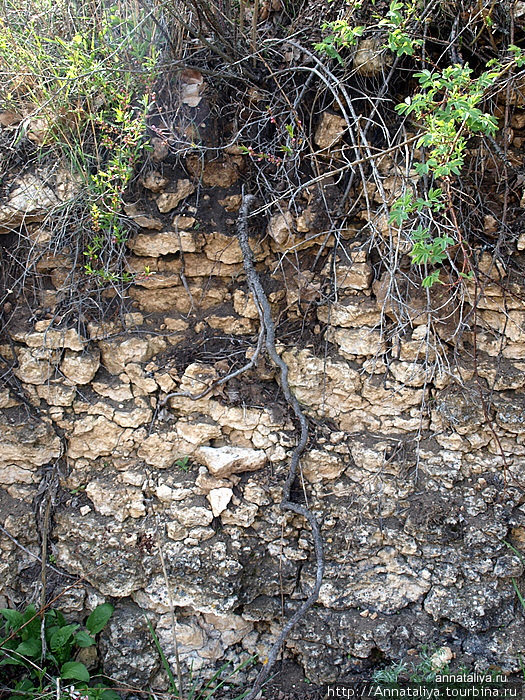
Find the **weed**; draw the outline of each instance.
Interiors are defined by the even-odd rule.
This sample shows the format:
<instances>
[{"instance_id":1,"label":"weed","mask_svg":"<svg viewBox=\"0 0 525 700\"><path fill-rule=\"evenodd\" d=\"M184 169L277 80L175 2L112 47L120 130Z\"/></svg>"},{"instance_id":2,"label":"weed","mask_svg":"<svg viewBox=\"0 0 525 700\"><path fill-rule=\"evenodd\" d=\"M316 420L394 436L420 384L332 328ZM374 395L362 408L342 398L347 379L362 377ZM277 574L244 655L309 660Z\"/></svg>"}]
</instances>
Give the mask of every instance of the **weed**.
<instances>
[{"instance_id":1,"label":"weed","mask_svg":"<svg viewBox=\"0 0 525 700\"><path fill-rule=\"evenodd\" d=\"M3 0L6 20L0 20L0 63L9 67L6 77L7 106L24 116L20 132L37 143L40 157L66 162L78 185L80 246L83 240L84 273L99 283L131 283L133 275L123 269L124 245L127 237L126 222L121 213L123 197L145 148L145 118L153 102L152 85L156 78L155 68L158 58L153 25L148 12L123 5L91 5L89 15L81 9L74 17L65 1L31 0L32 13L28 22L22 10L12 0Z\"/></svg>"},{"instance_id":2,"label":"weed","mask_svg":"<svg viewBox=\"0 0 525 700\"><path fill-rule=\"evenodd\" d=\"M328 32L321 42L314 45L316 51L338 61L342 65L346 64L340 52L357 44L359 38L363 36L366 31L381 29L387 29L385 47L399 57L405 55L412 56L417 48L422 45L422 40L413 38L410 33L410 25L417 17L417 0L406 4L397 0L392 0L386 13L385 17L377 17L377 23L368 27L359 25L351 26L346 18L322 24L322 30Z\"/></svg>"},{"instance_id":3,"label":"weed","mask_svg":"<svg viewBox=\"0 0 525 700\"><path fill-rule=\"evenodd\" d=\"M191 462L189 457L187 456L186 456L177 460L176 460L175 464L178 468L181 471L186 473L190 470L191 466Z\"/></svg>"},{"instance_id":4,"label":"weed","mask_svg":"<svg viewBox=\"0 0 525 700\"><path fill-rule=\"evenodd\" d=\"M517 597L521 605L523 610L525 611L525 598L522 593L518 585L517 581L514 576L511 581ZM521 552L508 542L504 540L504 543L513 553L517 555L521 562L525 564L525 558Z\"/></svg>"},{"instance_id":5,"label":"weed","mask_svg":"<svg viewBox=\"0 0 525 700\"><path fill-rule=\"evenodd\" d=\"M6 637L0 642L0 646L5 656L0 662L0 666L10 667L12 682L10 698L20 700L47 693L67 698L81 698L87 700L118 700L119 695L102 683L88 685L92 679L87 667L75 658L80 650L96 644L95 636L104 628L113 612L113 606L107 603L96 607L86 620L84 628L76 623L68 624L64 616L60 611L52 609L40 614L32 604L23 613L12 609L1 609L0 613L5 620L4 631Z\"/></svg>"}]
</instances>

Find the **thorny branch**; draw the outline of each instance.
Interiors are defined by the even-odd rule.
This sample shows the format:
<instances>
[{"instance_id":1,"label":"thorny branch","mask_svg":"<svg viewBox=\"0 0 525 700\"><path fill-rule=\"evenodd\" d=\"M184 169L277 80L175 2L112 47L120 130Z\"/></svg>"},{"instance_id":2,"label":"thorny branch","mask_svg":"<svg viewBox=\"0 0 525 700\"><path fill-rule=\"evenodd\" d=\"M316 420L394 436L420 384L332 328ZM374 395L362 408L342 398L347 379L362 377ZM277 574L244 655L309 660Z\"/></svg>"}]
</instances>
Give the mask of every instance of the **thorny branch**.
<instances>
[{"instance_id":1,"label":"thorny branch","mask_svg":"<svg viewBox=\"0 0 525 700\"><path fill-rule=\"evenodd\" d=\"M261 669L253 687L245 700L254 700L268 676L276 661L282 646L291 630L317 600L324 573L324 563L323 544L319 525L313 513L307 508L291 500L290 493L295 479L300 458L305 449L308 438L308 423L296 397L291 392L288 381L288 367L277 352L275 344L275 326L273 321L269 302L253 263L253 257L248 238L248 212L255 199L253 195L243 194L242 202L239 212L237 234L243 257L243 262L248 284L258 310L261 326L261 330L264 334L266 350L270 358L280 370L281 388L287 402L292 409L300 425L300 438L293 452L280 506L282 510L295 512L307 519L311 526L316 558L316 581L310 596L306 599L286 624L271 648L266 665Z\"/></svg>"}]
</instances>

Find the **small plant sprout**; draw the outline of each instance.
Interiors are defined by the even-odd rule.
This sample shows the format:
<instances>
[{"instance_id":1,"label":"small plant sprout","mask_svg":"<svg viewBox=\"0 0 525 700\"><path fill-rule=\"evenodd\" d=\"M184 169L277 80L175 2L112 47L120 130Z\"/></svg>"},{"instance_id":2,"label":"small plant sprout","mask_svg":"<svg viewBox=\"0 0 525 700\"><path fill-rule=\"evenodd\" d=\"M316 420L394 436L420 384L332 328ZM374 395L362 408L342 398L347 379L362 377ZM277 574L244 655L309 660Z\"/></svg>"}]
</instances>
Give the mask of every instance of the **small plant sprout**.
<instances>
[{"instance_id":1,"label":"small plant sprout","mask_svg":"<svg viewBox=\"0 0 525 700\"><path fill-rule=\"evenodd\" d=\"M185 456L175 461L175 464L178 468L180 471L185 472L187 473L190 469L191 468L191 464L189 456Z\"/></svg>"}]
</instances>

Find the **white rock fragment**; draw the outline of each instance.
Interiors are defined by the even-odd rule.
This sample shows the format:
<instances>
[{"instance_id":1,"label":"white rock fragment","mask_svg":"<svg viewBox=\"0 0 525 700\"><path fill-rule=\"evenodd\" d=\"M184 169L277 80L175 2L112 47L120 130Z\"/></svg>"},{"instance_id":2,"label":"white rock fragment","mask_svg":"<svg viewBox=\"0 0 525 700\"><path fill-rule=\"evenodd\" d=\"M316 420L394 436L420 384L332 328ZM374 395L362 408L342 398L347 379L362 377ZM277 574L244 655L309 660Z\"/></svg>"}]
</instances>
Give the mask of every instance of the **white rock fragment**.
<instances>
[{"instance_id":1,"label":"white rock fragment","mask_svg":"<svg viewBox=\"0 0 525 700\"><path fill-rule=\"evenodd\" d=\"M220 477L227 477L231 474L240 473L247 471L255 471L263 467L267 463L267 458L265 452L261 450L255 450L243 447L227 446L218 448L208 447L201 447L196 452L196 458L206 465L213 476Z\"/></svg>"},{"instance_id":2,"label":"white rock fragment","mask_svg":"<svg viewBox=\"0 0 525 700\"><path fill-rule=\"evenodd\" d=\"M213 489L208 493L207 498L211 506L214 517L218 517L227 507L233 495L232 489L228 488L216 488L218 489Z\"/></svg>"}]
</instances>

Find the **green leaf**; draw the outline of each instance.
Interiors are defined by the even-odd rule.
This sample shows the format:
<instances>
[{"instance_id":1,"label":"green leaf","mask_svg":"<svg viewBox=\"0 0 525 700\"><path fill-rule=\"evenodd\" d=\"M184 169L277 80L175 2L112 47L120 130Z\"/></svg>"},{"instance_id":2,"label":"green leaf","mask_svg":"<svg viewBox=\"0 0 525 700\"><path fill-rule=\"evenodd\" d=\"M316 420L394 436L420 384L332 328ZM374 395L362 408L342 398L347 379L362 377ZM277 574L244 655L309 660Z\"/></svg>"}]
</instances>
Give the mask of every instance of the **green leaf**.
<instances>
[{"instance_id":1,"label":"green leaf","mask_svg":"<svg viewBox=\"0 0 525 700\"><path fill-rule=\"evenodd\" d=\"M24 617L19 611L10 609L2 609L0 611L5 620L8 622L8 627L12 630L19 629L24 622Z\"/></svg>"},{"instance_id":2,"label":"green leaf","mask_svg":"<svg viewBox=\"0 0 525 700\"><path fill-rule=\"evenodd\" d=\"M121 696L118 695L115 691L110 689L105 689L107 690L102 691L99 696L98 695L99 700L121 700Z\"/></svg>"},{"instance_id":3,"label":"green leaf","mask_svg":"<svg viewBox=\"0 0 525 700\"><path fill-rule=\"evenodd\" d=\"M41 640L34 637L20 643L16 648L16 652L22 655L27 657L36 658L40 657L42 651L42 647Z\"/></svg>"},{"instance_id":4,"label":"green leaf","mask_svg":"<svg viewBox=\"0 0 525 700\"><path fill-rule=\"evenodd\" d=\"M440 271L439 269L435 271L430 275L426 277L422 280L422 287L427 288L428 288L432 287L435 283L440 281L439 280Z\"/></svg>"},{"instance_id":5,"label":"green leaf","mask_svg":"<svg viewBox=\"0 0 525 700\"><path fill-rule=\"evenodd\" d=\"M23 616L24 618L24 629L21 631L22 639L26 640L27 639L36 637L40 638L41 628L41 618L38 616L37 611L34 605L29 605L24 612Z\"/></svg>"},{"instance_id":6,"label":"green leaf","mask_svg":"<svg viewBox=\"0 0 525 700\"><path fill-rule=\"evenodd\" d=\"M50 639L50 647L53 652L58 652L65 646L75 633L79 626L78 624L71 624L57 629L53 634Z\"/></svg>"},{"instance_id":7,"label":"green leaf","mask_svg":"<svg viewBox=\"0 0 525 700\"><path fill-rule=\"evenodd\" d=\"M98 634L105 626L109 620L115 608L107 602L96 607L89 616L86 622L86 628L94 635Z\"/></svg>"},{"instance_id":8,"label":"green leaf","mask_svg":"<svg viewBox=\"0 0 525 700\"><path fill-rule=\"evenodd\" d=\"M61 668L61 675L60 673L62 679L72 679L87 682L89 682L90 678L90 674L85 665L79 662L71 661L63 664Z\"/></svg>"},{"instance_id":9,"label":"green leaf","mask_svg":"<svg viewBox=\"0 0 525 700\"><path fill-rule=\"evenodd\" d=\"M96 639L89 634L89 633L84 630L80 630L74 637L74 642L77 646L81 648L85 648L91 646L96 643Z\"/></svg>"}]
</instances>

